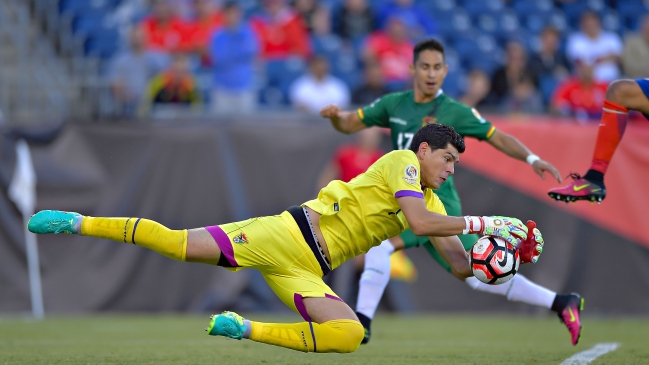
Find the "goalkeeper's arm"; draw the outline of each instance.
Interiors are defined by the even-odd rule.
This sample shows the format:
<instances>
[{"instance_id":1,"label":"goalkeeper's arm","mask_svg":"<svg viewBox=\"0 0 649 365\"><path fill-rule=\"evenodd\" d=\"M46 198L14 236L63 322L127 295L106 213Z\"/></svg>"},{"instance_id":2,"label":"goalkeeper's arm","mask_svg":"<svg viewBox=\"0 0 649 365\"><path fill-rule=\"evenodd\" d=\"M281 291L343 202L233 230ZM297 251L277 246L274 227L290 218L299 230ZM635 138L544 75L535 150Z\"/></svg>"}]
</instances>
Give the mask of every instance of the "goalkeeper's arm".
<instances>
[{"instance_id":1,"label":"goalkeeper's arm","mask_svg":"<svg viewBox=\"0 0 649 365\"><path fill-rule=\"evenodd\" d=\"M441 237L436 237L430 236L429 239L437 251L442 257L451 267L452 273L460 279L464 279L473 275L471 268L470 269L468 254L465 250L460 240L457 236Z\"/></svg>"}]
</instances>

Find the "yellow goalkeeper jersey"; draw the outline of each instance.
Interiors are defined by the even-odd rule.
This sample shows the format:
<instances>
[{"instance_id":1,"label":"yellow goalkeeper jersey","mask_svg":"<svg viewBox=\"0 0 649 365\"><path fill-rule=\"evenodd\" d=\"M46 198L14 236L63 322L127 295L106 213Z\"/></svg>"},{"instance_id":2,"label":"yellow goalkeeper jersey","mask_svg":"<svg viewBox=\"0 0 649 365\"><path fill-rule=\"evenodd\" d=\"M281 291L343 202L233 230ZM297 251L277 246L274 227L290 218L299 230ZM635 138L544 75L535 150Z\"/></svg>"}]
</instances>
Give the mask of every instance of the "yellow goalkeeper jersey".
<instances>
[{"instance_id":1,"label":"yellow goalkeeper jersey","mask_svg":"<svg viewBox=\"0 0 649 365\"><path fill-rule=\"evenodd\" d=\"M422 190L420 180L420 165L415 153L409 150L398 150L386 154L361 174L347 183L337 180L331 182L319 192L318 197L303 204L321 214L320 227L327 244L332 261L332 270L349 259L366 252L386 239L400 234L410 227L400 209L397 198L407 196L423 198L429 211L446 215L445 209L441 201L431 189Z\"/></svg>"}]
</instances>

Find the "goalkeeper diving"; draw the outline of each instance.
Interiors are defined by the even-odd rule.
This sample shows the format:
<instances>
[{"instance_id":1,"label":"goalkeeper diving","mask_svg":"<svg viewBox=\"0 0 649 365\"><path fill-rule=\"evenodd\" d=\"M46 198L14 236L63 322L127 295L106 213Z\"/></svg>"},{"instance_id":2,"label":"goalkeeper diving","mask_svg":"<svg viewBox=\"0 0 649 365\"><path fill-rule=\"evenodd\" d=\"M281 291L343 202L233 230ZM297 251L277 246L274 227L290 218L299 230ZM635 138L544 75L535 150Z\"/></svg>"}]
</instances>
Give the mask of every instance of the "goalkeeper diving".
<instances>
[{"instance_id":1,"label":"goalkeeper diving","mask_svg":"<svg viewBox=\"0 0 649 365\"><path fill-rule=\"evenodd\" d=\"M347 260L366 252L387 238L396 236L409 228L417 235L430 237L430 241L459 277L472 277L466 250L456 235L474 233L498 236L519 247L523 262L534 262L543 249L543 239L538 229L528 235L528 228L517 218L499 217L447 216L443 204L433 191L448 179L465 148L464 140L451 126L432 124L420 129L412 138L411 149L390 152L371 165L368 170L347 183L335 180L319 191L317 198L289 208L279 215L253 218L244 221L191 229L173 230L153 221L135 217L113 218L83 216L77 213L52 210L39 211L28 222L29 231L39 234L64 233L104 238L144 247L176 260L218 265L233 271L250 268L260 271L271 288L284 303L303 317L305 321L296 323L265 323L246 319L231 311L212 316L206 329L209 335L238 339L246 339L305 352L329 352L348 353L356 350L364 337L364 329L354 311L325 284L322 278Z\"/></svg>"}]
</instances>

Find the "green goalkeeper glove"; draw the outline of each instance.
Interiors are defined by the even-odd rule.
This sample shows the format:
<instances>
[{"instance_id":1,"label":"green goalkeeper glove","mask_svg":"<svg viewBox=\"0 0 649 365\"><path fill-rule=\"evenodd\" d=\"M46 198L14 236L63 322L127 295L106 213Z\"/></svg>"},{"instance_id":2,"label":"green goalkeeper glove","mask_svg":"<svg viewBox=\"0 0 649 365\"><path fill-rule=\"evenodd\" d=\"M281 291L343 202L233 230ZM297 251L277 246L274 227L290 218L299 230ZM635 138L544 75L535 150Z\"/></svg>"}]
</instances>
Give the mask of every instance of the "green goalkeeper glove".
<instances>
[{"instance_id":1,"label":"green goalkeeper glove","mask_svg":"<svg viewBox=\"0 0 649 365\"><path fill-rule=\"evenodd\" d=\"M478 234L498 236L513 245L517 247L519 243L527 239L528 228L518 219L514 218L498 216L465 216L466 227L462 234Z\"/></svg>"}]
</instances>

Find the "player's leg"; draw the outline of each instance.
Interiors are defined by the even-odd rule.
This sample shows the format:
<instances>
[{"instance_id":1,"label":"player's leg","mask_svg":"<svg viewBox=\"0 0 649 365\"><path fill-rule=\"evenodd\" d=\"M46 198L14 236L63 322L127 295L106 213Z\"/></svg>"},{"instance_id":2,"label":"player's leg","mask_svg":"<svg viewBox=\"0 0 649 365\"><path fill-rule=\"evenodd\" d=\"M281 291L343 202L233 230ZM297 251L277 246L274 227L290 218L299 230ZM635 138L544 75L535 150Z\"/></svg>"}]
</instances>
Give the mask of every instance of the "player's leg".
<instances>
[{"instance_id":1,"label":"player's leg","mask_svg":"<svg viewBox=\"0 0 649 365\"><path fill-rule=\"evenodd\" d=\"M558 314L559 317L567 327L570 333L573 346L579 340L581 329L579 314L583 307L583 298L576 293L568 294L558 294L531 281L520 273L517 273L512 279L507 282L500 285L490 285L482 282L473 276L462 280L474 290L500 295L505 297L510 301L515 301L550 309ZM429 242L423 246L428 252L431 257L450 273L452 273L452 269ZM461 235L459 237L467 251L470 250L473 245L478 239L478 235Z\"/></svg>"},{"instance_id":2,"label":"player's leg","mask_svg":"<svg viewBox=\"0 0 649 365\"><path fill-rule=\"evenodd\" d=\"M567 186L550 190L548 194L554 199L565 201L588 200L601 202L606 196L604 177L611 160L624 134L628 118L628 110L636 110L649 115L649 80L645 79L629 80L631 79L615 80L608 86L601 121L599 125L591 167L584 176L574 175L574 181Z\"/></svg>"},{"instance_id":3,"label":"player's leg","mask_svg":"<svg viewBox=\"0 0 649 365\"><path fill-rule=\"evenodd\" d=\"M308 271L273 267L263 267L259 269L269 285L284 303L302 316L305 321L294 323L266 323L245 319L233 312L228 312L212 317L207 330L210 335L218 335L238 339L246 338L254 341L306 352L331 352L346 353L356 351L363 337L363 328L351 308L335 295L319 276Z\"/></svg>"},{"instance_id":4,"label":"player's leg","mask_svg":"<svg viewBox=\"0 0 649 365\"><path fill-rule=\"evenodd\" d=\"M59 233L77 234L107 239L132 244L150 249L172 259L183 261L190 261L217 264L221 255L221 251L205 228L200 228L189 230L172 230L157 222L141 218L112 218L83 216L77 213L48 210L37 212L30 220L27 226L31 232L40 234Z\"/></svg>"},{"instance_id":5,"label":"player's leg","mask_svg":"<svg viewBox=\"0 0 649 365\"><path fill-rule=\"evenodd\" d=\"M391 264L390 257L394 251L418 246L429 239L415 236L410 230L406 230L402 235L391 238L374 247L367 252L365 256L365 266L359 282L359 290L356 309L356 314L363 325L365 331L365 335L362 343L365 344L370 341L371 333L371 322L374 316L384 292L390 280Z\"/></svg>"},{"instance_id":6,"label":"player's leg","mask_svg":"<svg viewBox=\"0 0 649 365\"><path fill-rule=\"evenodd\" d=\"M255 322L244 319L235 313L228 312L212 317L208 330L209 335L218 335L234 338L248 338L255 341L307 352L354 352L363 338L363 329L353 311L322 281L322 277L329 269L321 259L306 219L301 224L297 223L298 215L303 210L297 208L297 213L292 209L277 216L255 218L246 221L207 228L228 260L220 262L225 266L251 267L259 270L271 288L286 305L303 316L305 322L288 324Z\"/></svg>"}]
</instances>

